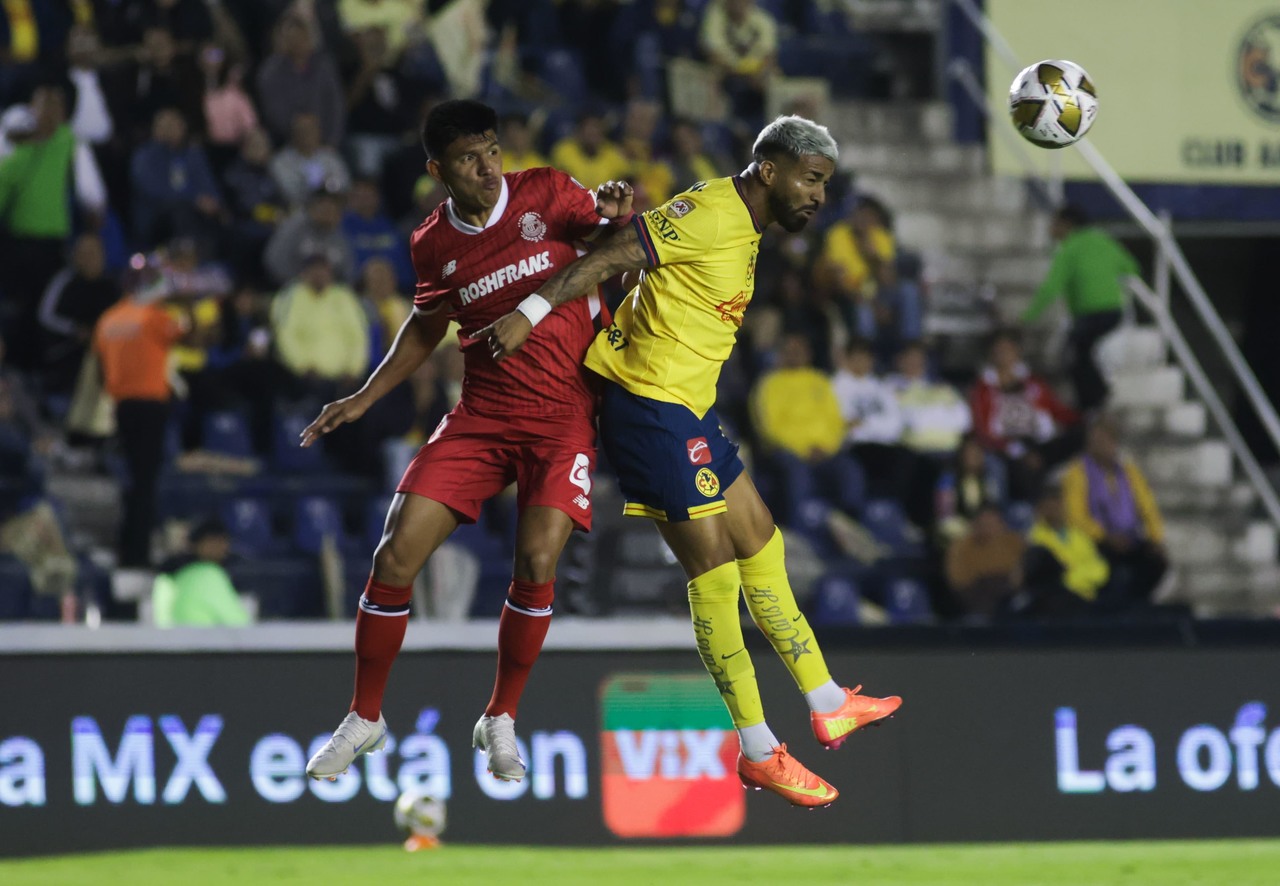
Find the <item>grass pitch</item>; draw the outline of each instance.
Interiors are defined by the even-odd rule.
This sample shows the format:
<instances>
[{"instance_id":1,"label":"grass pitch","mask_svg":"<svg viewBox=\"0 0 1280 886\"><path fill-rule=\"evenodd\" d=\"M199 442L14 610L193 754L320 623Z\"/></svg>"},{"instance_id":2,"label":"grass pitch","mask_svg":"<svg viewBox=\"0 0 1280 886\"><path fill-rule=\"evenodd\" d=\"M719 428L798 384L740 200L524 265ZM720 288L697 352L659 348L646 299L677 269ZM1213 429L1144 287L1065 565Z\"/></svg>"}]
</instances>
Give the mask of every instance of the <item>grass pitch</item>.
<instances>
[{"instance_id":1,"label":"grass pitch","mask_svg":"<svg viewBox=\"0 0 1280 886\"><path fill-rule=\"evenodd\" d=\"M387 886L394 884L589 884L593 886L663 886L755 883L788 884L838 883L853 886L1111 886L1274 886L1280 882L1280 841L1233 841L1090 843L908 846L784 846L743 848L667 848L575 849L516 847L445 846L435 851L408 854L396 846L364 847L205 849L167 849L56 857L0 862L0 882L8 886L157 886L221 884L318 884L347 878Z\"/></svg>"}]
</instances>

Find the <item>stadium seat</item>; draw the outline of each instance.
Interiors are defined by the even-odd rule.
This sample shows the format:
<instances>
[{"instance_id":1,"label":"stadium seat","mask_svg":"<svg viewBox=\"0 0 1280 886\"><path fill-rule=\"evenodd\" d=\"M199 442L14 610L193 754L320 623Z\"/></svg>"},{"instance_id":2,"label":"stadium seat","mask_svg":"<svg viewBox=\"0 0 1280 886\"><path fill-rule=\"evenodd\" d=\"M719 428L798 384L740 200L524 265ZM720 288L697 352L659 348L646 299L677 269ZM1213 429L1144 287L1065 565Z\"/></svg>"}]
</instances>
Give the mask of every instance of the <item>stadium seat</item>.
<instances>
[{"instance_id":1,"label":"stadium seat","mask_svg":"<svg viewBox=\"0 0 1280 886\"><path fill-rule=\"evenodd\" d=\"M859 608L860 592L858 584L851 576L837 573L827 573L820 577L814 585L814 595L810 610L814 624L834 626L848 626L860 624Z\"/></svg>"},{"instance_id":2,"label":"stadium seat","mask_svg":"<svg viewBox=\"0 0 1280 886\"><path fill-rule=\"evenodd\" d=\"M370 575L370 565L368 560L358 559L349 559L344 561L343 568L343 616L347 618L356 618L359 600L364 591Z\"/></svg>"},{"instance_id":3,"label":"stadium seat","mask_svg":"<svg viewBox=\"0 0 1280 886\"><path fill-rule=\"evenodd\" d=\"M387 514L394 496L389 495L371 497L366 504L364 541L370 557L380 542L385 528Z\"/></svg>"},{"instance_id":4,"label":"stadium seat","mask_svg":"<svg viewBox=\"0 0 1280 886\"><path fill-rule=\"evenodd\" d=\"M303 448L299 445L300 433L311 421L310 415L298 412L288 412L277 417L273 423L271 464L274 469L281 472L293 474L316 473L323 471L324 466L323 449L323 438L307 448Z\"/></svg>"},{"instance_id":5,"label":"stadium seat","mask_svg":"<svg viewBox=\"0 0 1280 886\"><path fill-rule=\"evenodd\" d=\"M61 600L55 596L36 594L33 589L26 617L29 620L37 621L56 622L61 621L62 613Z\"/></svg>"},{"instance_id":6,"label":"stadium seat","mask_svg":"<svg viewBox=\"0 0 1280 886\"><path fill-rule=\"evenodd\" d=\"M893 624L919 624L932 622L934 618L927 590L921 582L913 578L899 577L889 581L884 598L884 606Z\"/></svg>"},{"instance_id":7,"label":"stadium seat","mask_svg":"<svg viewBox=\"0 0 1280 886\"><path fill-rule=\"evenodd\" d=\"M923 556L923 546L921 542L910 537L907 520L901 504L895 500L887 499L879 499L868 502L862 516L863 525L877 540L889 546L897 557L914 558Z\"/></svg>"},{"instance_id":8,"label":"stadium seat","mask_svg":"<svg viewBox=\"0 0 1280 886\"><path fill-rule=\"evenodd\" d=\"M0 621L27 619L33 591L26 567L17 559L9 555L0 555Z\"/></svg>"},{"instance_id":9,"label":"stadium seat","mask_svg":"<svg viewBox=\"0 0 1280 886\"><path fill-rule=\"evenodd\" d=\"M266 503L259 498L239 497L227 501L222 510L222 517L228 528L233 551L241 556L252 557L283 553L283 543L274 535L270 510Z\"/></svg>"},{"instance_id":10,"label":"stadium seat","mask_svg":"<svg viewBox=\"0 0 1280 886\"><path fill-rule=\"evenodd\" d=\"M202 431L202 445L206 450L231 456L248 458L253 456L251 438L246 421L240 413L232 411L210 413L204 420Z\"/></svg>"},{"instance_id":11,"label":"stadium seat","mask_svg":"<svg viewBox=\"0 0 1280 886\"><path fill-rule=\"evenodd\" d=\"M341 546L345 542L341 511L333 500L320 496L301 496L294 503L294 513L293 542L298 551L314 555L320 551L325 538L329 537Z\"/></svg>"},{"instance_id":12,"label":"stadium seat","mask_svg":"<svg viewBox=\"0 0 1280 886\"><path fill-rule=\"evenodd\" d=\"M285 557L235 561L227 567L237 592L254 594L259 600L259 619L286 618L310 618L323 616L323 591L318 565L313 559Z\"/></svg>"},{"instance_id":13,"label":"stadium seat","mask_svg":"<svg viewBox=\"0 0 1280 886\"><path fill-rule=\"evenodd\" d=\"M568 49L554 49L546 52L542 59L540 74L552 93L568 104L580 104L587 96L586 81L581 60L576 52Z\"/></svg>"},{"instance_id":14,"label":"stadium seat","mask_svg":"<svg viewBox=\"0 0 1280 886\"><path fill-rule=\"evenodd\" d=\"M1034 507L1030 502L1016 501L1008 504L1004 516L1010 528L1017 532L1022 533L1028 532L1035 519Z\"/></svg>"}]
</instances>

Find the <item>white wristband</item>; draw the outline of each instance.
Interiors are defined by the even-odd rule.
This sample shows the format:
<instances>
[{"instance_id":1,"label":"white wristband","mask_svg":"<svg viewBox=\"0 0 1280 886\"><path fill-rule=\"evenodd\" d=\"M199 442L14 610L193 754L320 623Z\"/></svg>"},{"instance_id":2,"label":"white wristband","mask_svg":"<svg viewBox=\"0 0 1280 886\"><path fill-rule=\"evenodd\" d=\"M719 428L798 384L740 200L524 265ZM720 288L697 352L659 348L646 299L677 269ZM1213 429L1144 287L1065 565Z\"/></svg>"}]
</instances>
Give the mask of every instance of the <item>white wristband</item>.
<instances>
[{"instance_id":1,"label":"white wristband","mask_svg":"<svg viewBox=\"0 0 1280 886\"><path fill-rule=\"evenodd\" d=\"M534 328L552 311L553 307L545 298L536 292L528 296L517 305L516 310L523 314Z\"/></svg>"}]
</instances>

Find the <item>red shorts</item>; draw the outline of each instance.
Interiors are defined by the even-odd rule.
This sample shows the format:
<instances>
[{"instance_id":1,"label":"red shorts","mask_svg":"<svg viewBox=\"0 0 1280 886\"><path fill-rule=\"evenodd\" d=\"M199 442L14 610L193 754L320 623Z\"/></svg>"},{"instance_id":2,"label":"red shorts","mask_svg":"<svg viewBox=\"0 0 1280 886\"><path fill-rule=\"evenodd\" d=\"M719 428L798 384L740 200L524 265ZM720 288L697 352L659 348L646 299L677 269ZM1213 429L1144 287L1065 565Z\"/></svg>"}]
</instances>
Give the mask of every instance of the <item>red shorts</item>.
<instances>
[{"instance_id":1,"label":"red shorts","mask_svg":"<svg viewBox=\"0 0 1280 886\"><path fill-rule=\"evenodd\" d=\"M463 522L475 523L485 502L516 482L518 510L534 506L554 507L566 513L578 528L589 532L591 525L590 493L596 455L594 422L585 416L493 419L456 411L446 416L408 466L396 492L416 494L442 503L458 514Z\"/></svg>"}]
</instances>

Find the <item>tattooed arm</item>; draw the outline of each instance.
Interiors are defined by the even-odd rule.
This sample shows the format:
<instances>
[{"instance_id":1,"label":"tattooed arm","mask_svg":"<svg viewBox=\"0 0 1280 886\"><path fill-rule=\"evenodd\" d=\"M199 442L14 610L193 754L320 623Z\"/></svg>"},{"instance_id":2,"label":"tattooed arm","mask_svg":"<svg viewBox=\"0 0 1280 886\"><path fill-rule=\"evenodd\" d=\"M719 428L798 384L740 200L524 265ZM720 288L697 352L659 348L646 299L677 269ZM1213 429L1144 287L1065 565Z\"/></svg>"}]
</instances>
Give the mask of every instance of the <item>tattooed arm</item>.
<instances>
[{"instance_id":1,"label":"tattooed arm","mask_svg":"<svg viewBox=\"0 0 1280 886\"><path fill-rule=\"evenodd\" d=\"M539 298L546 303L538 319L555 307L593 292L599 284L620 273L650 267L650 263L635 226L628 225L607 235L607 239L589 253L557 272L528 301ZM494 358L500 360L515 353L525 343L535 324L524 310L516 309L475 334L475 338L488 338ZM536 317L539 312L536 305L534 312Z\"/></svg>"}]
</instances>

